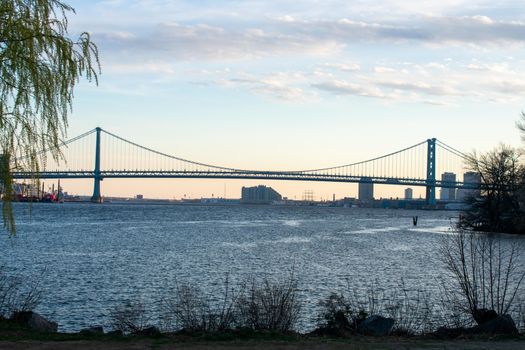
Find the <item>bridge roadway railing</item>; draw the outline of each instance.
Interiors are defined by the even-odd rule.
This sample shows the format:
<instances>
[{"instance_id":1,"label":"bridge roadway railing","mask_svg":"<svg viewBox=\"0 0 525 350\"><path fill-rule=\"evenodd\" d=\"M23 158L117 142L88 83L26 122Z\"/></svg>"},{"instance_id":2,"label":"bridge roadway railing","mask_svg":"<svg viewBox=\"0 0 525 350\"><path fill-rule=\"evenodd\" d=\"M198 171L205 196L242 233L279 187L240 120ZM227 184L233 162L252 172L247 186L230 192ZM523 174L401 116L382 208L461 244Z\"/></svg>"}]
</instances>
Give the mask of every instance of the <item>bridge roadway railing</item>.
<instances>
[{"instance_id":1,"label":"bridge roadway railing","mask_svg":"<svg viewBox=\"0 0 525 350\"><path fill-rule=\"evenodd\" d=\"M309 181L332 182L361 183L368 183L390 185L423 186L427 185L427 179L403 178L375 177L365 177L348 175L328 174L314 174L302 172L268 171L169 171L135 170L108 170L99 172L102 179L107 178L203 178L226 179L251 179L274 180ZM94 170L87 170L85 171L63 171L32 173L33 172L14 172L12 176L16 179L28 179L32 178L49 179L91 179L95 177ZM479 189L480 185L476 183L450 182L446 182L435 180L435 187L449 188Z\"/></svg>"}]
</instances>

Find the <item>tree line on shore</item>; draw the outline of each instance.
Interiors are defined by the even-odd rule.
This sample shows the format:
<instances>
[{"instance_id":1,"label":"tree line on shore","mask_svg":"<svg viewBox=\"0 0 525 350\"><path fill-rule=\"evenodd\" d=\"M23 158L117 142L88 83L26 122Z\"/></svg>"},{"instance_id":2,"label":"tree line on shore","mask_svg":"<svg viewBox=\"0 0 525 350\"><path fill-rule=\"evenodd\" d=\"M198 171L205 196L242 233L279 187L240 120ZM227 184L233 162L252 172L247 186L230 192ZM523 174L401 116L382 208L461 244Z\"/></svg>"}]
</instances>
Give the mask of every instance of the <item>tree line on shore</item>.
<instances>
[{"instance_id":1,"label":"tree line on shore","mask_svg":"<svg viewBox=\"0 0 525 350\"><path fill-rule=\"evenodd\" d=\"M467 198L469 208L465 210L459 223L459 228L481 232L487 232L525 234L525 167L521 159L524 150L502 144L488 152L480 154L473 152L467 156L467 168L480 174L482 187L480 197ZM521 119L516 125L522 134L522 138L525 142L525 114L522 114Z\"/></svg>"}]
</instances>

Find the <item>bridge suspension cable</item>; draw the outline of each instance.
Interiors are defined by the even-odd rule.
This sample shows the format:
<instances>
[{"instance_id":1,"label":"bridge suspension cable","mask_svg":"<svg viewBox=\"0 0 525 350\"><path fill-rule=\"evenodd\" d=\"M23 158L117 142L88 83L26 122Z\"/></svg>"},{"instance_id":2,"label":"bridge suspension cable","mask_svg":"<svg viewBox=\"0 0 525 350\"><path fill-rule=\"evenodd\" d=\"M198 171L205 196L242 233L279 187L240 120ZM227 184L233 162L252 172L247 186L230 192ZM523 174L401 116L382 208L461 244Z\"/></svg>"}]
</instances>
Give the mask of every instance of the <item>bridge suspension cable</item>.
<instances>
[{"instance_id":1,"label":"bridge suspension cable","mask_svg":"<svg viewBox=\"0 0 525 350\"><path fill-rule=\"evenodd\" d=\"M65 162L52 160L45 163L39 176L43 178L98 178L133 178L224 178L271 179L348 182L371 182L381 184L401 184L409 186L440 186L440 175L446 172L462 173L469 156L438 140L433 139L420 142L408 147L371 159L336 166L298 170L251 170L220 166L194 161L149 148L102 129L96 128L60 144L60 150L64 156ZM429 185L427 157L429 146L435 144L436 160L434 172L437 181ZM32 173L20 171L14 175L19 178L29 178ZM99 167L94 171L94 165L97 158ZM446 186L457 186L453 183ZM96 150L99 149L98 158Z\"/></svg>"},{"instance_id":2,"label":"bridge suspension cable","mask_svg":"<svg viewBox=\"0 0 525 350\"><path fill-rule=\"evenodd\" d=\"M144 151L150 152L159 156L168 158L173 160L182 162L198 166L229 171L243 172L243 170L239 169L225 167L213 165L208 164L189 160L175 156L164 153L138 144L134 142L130 141L112 133L102 129L102 132L131 146L136 147Z\"/></svg>"},{"instance_id":3,"label":"bridge suspension cable","mask_svg":"<svg viewBox=\"0 0 525 350\"><path fill-rule=\"evenodd\" d=\"M393 177L421 179L424 178L425 170L425 165L423 164L426 160L424 154L426 154L426 145L427 141L423 141L413 145L385 155L362 161L338 166L314 169L303 170L297 171L297 173L308 174L316 173L333 174L340 174L346 176L352 175L363 177ZM417 171L412 170L417 169Z\"/></svg>"}]
</instances>

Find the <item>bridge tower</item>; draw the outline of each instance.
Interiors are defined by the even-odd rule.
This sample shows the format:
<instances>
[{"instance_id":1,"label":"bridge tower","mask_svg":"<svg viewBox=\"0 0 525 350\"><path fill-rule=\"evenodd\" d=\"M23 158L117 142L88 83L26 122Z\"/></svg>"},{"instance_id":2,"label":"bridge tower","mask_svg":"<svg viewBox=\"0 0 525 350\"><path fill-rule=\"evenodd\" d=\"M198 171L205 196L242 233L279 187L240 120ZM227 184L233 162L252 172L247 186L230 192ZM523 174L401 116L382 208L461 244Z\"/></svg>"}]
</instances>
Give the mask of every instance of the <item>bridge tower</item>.
<instances>
[{"instance_id":1,"label":"bridge tower","mask_svg":"<svg viewBox=\"0 0 525 350\"><path fill-rule=\"evenodd\" d=\"M101 128L97 126L96 131L96 151L95 158L94 181L94 187L93 194L90 200L95 203L99 203L103 201L100 192L100 181L102 180L100 172L100 144Z\"/></svg>"},{"instance_id":2,"label":"bridge tower","mask_svg":"<svg viewBox=\"0 0 525 350\"><path fill-rule=\"evenodd\" d=\"M436 176L435 172L436 162L436 139L432 138L427 140L427 167L426 190L426 204L432 206L436 204L435 190Z\"/></svg>"}]
</instances>

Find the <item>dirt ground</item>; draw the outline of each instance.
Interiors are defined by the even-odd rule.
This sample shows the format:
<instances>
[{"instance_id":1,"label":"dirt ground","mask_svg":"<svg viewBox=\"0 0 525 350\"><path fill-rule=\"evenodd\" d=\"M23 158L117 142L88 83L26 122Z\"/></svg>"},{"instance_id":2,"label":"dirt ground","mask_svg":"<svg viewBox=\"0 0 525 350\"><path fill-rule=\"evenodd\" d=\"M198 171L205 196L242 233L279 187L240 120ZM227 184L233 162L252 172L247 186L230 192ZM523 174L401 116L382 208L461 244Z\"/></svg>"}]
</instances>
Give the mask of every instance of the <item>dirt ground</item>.
<instances>
[{"instance_id":1,"label":"dirt ground","mask_svg":"<svg viewBox=\"0 0 525 350\"><path fill-rule=\"evenodd\" d=\"M228 342L213 342L177 343L160 340L140 340L119 342L115 341L107 342L82 340L78 341L0 341L0 350L68 350L72 349L79 350L137 350L141 349L178 350L205 350L209 349L228 350L260 350L265 349L288 350L332 350L352 349L359 350L387 350L391 349L436 350L455 349L478 350L525 350L525 341L519 340L478 341L466 340L445 341L433 340L424 340L360 339L343 341L329 340L324 340L289 342L264 341L260 342L250 341Z\"/></svg>"}]
</instances>

